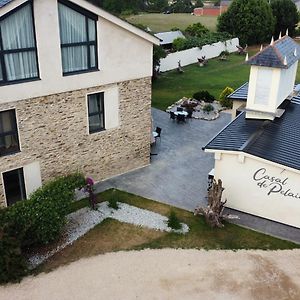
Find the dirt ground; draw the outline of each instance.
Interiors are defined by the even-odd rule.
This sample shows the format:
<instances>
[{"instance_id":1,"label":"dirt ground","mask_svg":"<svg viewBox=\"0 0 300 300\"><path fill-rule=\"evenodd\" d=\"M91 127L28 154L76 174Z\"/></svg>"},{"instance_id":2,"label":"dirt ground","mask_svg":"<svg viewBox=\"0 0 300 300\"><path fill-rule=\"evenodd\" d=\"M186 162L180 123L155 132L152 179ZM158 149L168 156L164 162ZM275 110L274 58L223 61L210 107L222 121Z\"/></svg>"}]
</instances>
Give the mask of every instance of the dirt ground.
<instances>
[{"instance_id":1,"label":"dirt ground","mask_svg":"<svg viewBox=\"0 0 300 300\"><path fill-rule=\"evenodd\" d=\"M260 299L300 299L300 250L286 251L237 251L173 250L166 249L162 250L147 250L136 252L123 252L111 253L77 261L47 274L43 273L36 277L28 277L19 284L9 285L0 288L0 299L11 300L28 299L57 299L61 300L70 299L118 299L207 299L211 300Z\"/></svg>"}]
</instances>

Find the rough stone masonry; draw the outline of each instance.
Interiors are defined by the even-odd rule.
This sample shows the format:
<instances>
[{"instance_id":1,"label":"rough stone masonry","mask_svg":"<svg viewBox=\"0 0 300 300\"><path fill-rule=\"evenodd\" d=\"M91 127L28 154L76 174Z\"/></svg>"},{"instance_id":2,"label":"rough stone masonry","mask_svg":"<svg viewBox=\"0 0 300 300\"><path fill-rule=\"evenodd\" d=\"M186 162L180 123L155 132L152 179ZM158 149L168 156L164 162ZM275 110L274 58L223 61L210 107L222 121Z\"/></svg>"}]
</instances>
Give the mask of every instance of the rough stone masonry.
<instances>
[{"instance_id":1,"label":"rough stone masonry","mask_svg":"<svg viewBox=\"0 0 300 300\"><path fill-rule=\"evenodd\" d=\"M88 134L88 128L86 94L109 88L111 85L95 87L8 103L0 104L0 111L15 108L16 112L21 151L16 154L0 157L0 173L21 167L36 161L40 162L42 183L57 176L79 171L99 181L149 164L151 121L151 77L118 83L119 95L119 127L102 131L98 133ZM6 206L2 175L0 185L0 206Z\"/></svg>"}]
</instances>

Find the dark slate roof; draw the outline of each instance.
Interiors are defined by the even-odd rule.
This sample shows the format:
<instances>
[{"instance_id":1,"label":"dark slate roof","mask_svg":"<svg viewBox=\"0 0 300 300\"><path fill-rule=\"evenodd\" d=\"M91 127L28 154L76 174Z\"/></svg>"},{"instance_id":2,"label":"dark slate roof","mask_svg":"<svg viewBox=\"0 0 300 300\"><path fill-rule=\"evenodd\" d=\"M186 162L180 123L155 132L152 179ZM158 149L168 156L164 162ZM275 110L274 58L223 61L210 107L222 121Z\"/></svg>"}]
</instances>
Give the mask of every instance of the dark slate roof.
<instances>
[{"instance_id":1,"label":"dark slate roof","mask_svg":"<svg viewBox=\"0 0 300 300\"><path fill-rule=\"evenodd\" d=\"M242 85L242 86L237 89L227 97L228 99L237 100L242 100L246 101L247 100L248 88L248 82L247 82Z\"/></svg>"},{"instance_id":2,"label":"dark slate roof","mask_svg":"<svg viewBox=\"0 0 300 300\"><path fill-rule=\"evenodd\" d=\"M0 0L0 8L13 1L14 0Z\"/></svg>"},{"instance_id":3,"label":"dark slate roof","mask_svg":"<svg viewBox=\"0 0 300 300\"><path fill-rule=\"evenodd\" d=\"M284 37L274 42L274 44L268 46L249 59L247 63L251 65L255 65L268 67L283 68L287 68L294 64L298 60L300 59L300 47L293 39L288 36L284 36ZM296 52L297 52L295 57L294 53L295 48L297 49ZM285 66L284 62L285 56L287 64Z\"/></svg>"},{"instance_id":4,"label":"dark slate roof","mask_svg":"<svg viewBox=\"0 0 300 300\"><path fill-rule=\"evenodd\" d=\"M276 163L300 170L300 121L300 97L296 96L291 102L286 101L287 104L285 112L281 118L277 118L273 121L263 120L253 120L245 118L245 112L242 113L227 126L203 148L206 149L238 151L250 154Z\"/></svg>"}]
</instances>

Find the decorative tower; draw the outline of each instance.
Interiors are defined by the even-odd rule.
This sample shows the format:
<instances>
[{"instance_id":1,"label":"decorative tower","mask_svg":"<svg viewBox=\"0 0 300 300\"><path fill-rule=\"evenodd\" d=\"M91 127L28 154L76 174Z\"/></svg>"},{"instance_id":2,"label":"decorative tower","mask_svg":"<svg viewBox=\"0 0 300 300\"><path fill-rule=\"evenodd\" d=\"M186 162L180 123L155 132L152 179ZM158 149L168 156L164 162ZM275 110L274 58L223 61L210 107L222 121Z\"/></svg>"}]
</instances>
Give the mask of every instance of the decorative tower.
<instances>
[{"instance_id":1,"label":"decorative tower","mask_svg":"<svg viewBox=\"0 0 300 300\"><path fill-rule=\"evenodd\" d=\"M292 96L294 87L298 63L300 56L300 47L294 40L287 35L274 42L273 37L269 46L263 49L255 55L247 60L247 63L251 65L249 84L246 108L246 118L255 119L263 119L274 120L275 117L280 117L283 112L279 107L282 102Z\"/></svg>"}]
</instances>

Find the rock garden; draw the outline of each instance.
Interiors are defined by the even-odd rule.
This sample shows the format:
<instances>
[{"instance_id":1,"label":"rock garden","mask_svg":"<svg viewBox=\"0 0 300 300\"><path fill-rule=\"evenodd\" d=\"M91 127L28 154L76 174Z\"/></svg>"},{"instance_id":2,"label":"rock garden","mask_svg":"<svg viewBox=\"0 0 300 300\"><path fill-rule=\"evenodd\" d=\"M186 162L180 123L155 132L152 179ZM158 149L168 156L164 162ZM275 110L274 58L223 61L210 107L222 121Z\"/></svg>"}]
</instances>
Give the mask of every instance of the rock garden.
<instances>
[{"instance_id":1,"label":"rock garden","mask_svg":"<svg viewBox=\"0 0 300 300\"><path fill-rule=\"evenodd\" d=\"M194 94L192 98L183 97L179 100L167 108L166 112L170 113L171 112L175 112L182 109L188 113L188 117L196 119L211 121L216 119L220 116L220 112L224 110L228 109L228 105L230 108L230 102L229 104L221 99L220 101L216 100L214 96L213 96L207 91L201 91ZM227 95L224 97L227 101L226 96L233 90L226 91Z\"/></svg>"}]
</instances>

